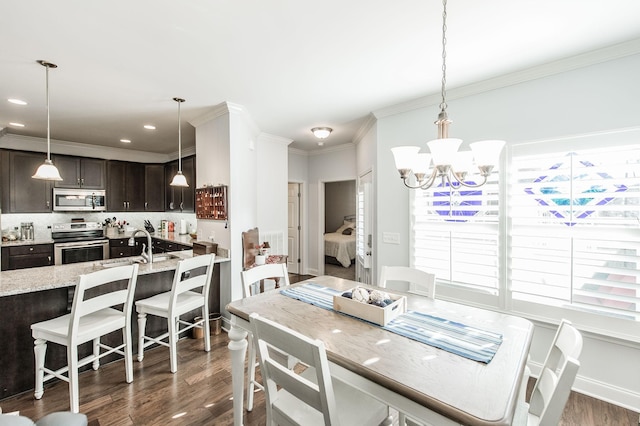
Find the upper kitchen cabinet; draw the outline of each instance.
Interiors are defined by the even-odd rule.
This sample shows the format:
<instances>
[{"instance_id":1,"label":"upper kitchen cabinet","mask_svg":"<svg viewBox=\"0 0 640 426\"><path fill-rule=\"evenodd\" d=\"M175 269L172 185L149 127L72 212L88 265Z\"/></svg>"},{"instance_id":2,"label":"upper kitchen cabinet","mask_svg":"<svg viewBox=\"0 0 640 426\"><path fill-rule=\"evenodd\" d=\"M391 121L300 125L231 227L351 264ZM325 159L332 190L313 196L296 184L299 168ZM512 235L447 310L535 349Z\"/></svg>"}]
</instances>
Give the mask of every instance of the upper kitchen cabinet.
<instances>
[{"instance_id":1,"label":"upper kitchen cabinet","mask_svg":"<svg viewBox=\"0 0 640 426\"><path fill-rule=\"evenodd\" d=\"M172 211L195 212L195 199L196 173L195 171L196 159L195 155L182 159L182 171L189 185L189 188L175 187L169 184L178 170L178 161L176 160L166 164L165 169L166 201L166 211Z\"/></svg>"},{"instance_id":2,"label":"upper kitchen cabinet","mask_svg":"<svg viewBox=\"0 0 640 426\"><path fill-rule=\"evenodd\" d=\"M165 177L164 164L147 164L145 167L145 211L153 211L160 212L165 210Z\"/></svg>"},{"instance_id":3,"label":"upper kitchen cabinet","mask_svg":"<svg viewBox=\"0 0 640 426\"><path fill-rule=\"evenodd\" d=\"M112 212L121 211L129 211L136 212L145 211L145 164L119 161L107 161L107 209Z\"/></svg>"},{"instance_id":4,"label":"upper kitchen cabinet","mask_svg":"<svg viewBox=\"0 0 640 426\"><path fill-rule=\"evenodd\" d=\"M52 211L52 181L33 179L32 176L46 158L46 153L40 153L6 150L1 153L2 172L0 176L2 180L2 210L6 213L47 213Z\"/></svg>"},{"instance_id":5,"label":"upper kitchen cabinet","mask_svg":"<svg viewBox=\"0 0 640 426\"><path fill-rule=\"evenodd\" d=\"M54 186L60 188L106 189L106 161L102 159L87 158L61 155L57 155L52 158L54 163L59 169L63 181L59 181L55 182Z\"/></svg>"}]
</instances>

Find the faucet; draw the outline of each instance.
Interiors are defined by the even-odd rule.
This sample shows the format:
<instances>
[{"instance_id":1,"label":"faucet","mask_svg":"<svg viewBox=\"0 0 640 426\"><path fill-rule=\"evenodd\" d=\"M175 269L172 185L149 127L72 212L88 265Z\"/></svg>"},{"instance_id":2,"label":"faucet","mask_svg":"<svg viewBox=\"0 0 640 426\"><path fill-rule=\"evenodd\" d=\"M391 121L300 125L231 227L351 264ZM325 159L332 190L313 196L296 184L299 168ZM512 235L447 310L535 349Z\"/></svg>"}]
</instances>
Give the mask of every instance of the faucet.
<instances>
[{"instance_id":1,"label":"faucet","mask_svg":"<svg viewBox=\"0 0 640 426\"><path fill-rule=\"evenodd\" d=\"M137 233L141 232L145 234L147 238L147 246L143 242L141 256L143 260L143 263L147 263L151 264L153 260L152 249L152 241L151 236L149 232L143 229L136 229L131 236L128 241L129 246L135 246L135 237Z\"/></svg>"}]
</instances>

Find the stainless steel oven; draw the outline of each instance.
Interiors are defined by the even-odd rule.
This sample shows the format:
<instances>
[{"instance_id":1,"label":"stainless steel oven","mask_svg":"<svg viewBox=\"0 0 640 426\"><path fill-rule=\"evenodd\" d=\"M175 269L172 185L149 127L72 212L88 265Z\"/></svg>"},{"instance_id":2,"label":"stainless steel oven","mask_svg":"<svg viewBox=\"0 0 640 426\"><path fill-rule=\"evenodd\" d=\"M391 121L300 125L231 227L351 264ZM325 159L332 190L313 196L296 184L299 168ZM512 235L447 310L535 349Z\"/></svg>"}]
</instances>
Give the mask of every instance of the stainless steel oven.
<instances>
[{"instance_id":1,"label":"stainless steel oven","mask_svg":"<svg viewBox=\"0 0 640 426\"><path fill-rule=\"evenodd\" d=\"M109 240L104 236L104 232L101 224L94 222L72 222L52 225L52 238L54 241L54 264L58 265L91 261L104 260L109 258Z\"/></svg>"}]
</instances>

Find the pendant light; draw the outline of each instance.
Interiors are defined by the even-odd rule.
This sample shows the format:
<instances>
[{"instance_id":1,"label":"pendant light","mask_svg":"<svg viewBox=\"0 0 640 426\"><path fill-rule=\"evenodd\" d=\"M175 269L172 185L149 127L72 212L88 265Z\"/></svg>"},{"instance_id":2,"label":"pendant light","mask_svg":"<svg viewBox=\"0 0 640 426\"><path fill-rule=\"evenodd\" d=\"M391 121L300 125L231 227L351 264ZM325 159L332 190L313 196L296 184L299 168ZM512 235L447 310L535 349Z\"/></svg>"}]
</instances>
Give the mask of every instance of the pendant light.
<instances>
[{"instance_id":1,"label":"pendant light","mask_svg":"<svg viewBox=\"0 0 640 426\"><path fill-rule=\"evenodd\" d=\"M476 188L484 185L487 181L499 159L500 153L505 143L501 140L488 140L476 142L470 144L471 151L457 151L463 140L449 137L448 130L452 122L447 116L446 87L446 36L447 0L443 0L442 51L441 110L435 123L438 130L438 138L427 143L430 153L420 153L421 148L417 146L401 146L390 149L394 156L396 167L405 186L412 189L427 189L436 183L441 187L448 187L458 188L463 187ZM474 161L481 178L478 183L467 178L467 172L473 168ZM416 185L410 185L408 181L411 174L415 177ZM433 163L433 168L430 172L430 164Z\"/></svg>"},{"instance_id":2,"label":"pendant light","mask_svg":"<svg viewBox=\"0 0 640 426\"><path fill-rule=\"evenodd\" d=\"M58 169L53 164L50 158L50 125L49 102L49 68L57 68L57 64L50 63L43 60L37 60L38 63L46 68L46 92L47 114L47 158L43 164L39 166L36 172L31 178L37 179L55 181L61 181L63 180L59 173Z\"/></svg>"},{"instance_id":3,"label":"pendant light","mask_svg":"<svg viewBox=\"0 0 640 426\"><path fill-rule=\"evenodd\" d=\"M178 103L178 138L179 152L178 150L179 159L178 170L176 174L170 184L172 186L189 187L185 177L182 172L181 163L181 122L180 107L181 103L186 101L184 99L176 97L172 99Z\"/></svg>"}]
</instances>

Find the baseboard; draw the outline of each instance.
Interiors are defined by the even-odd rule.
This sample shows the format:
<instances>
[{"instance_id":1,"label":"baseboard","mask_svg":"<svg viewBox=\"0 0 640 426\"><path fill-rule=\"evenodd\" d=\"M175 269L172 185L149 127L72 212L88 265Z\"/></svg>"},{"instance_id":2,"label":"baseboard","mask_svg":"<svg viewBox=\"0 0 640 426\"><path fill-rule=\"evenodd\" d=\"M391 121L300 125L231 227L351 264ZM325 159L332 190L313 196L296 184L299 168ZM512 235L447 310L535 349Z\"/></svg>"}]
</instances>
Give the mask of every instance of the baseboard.
<instances>
[{"instance_id":1,"label":"baseboard","mask_svg":"<svg viewBox=\"0 0 640 426\"><path fill-rule=\"evenodd\" d=\"M573 391L628 409L636 412L640 412L640 394L630 390L614 386L591 378L578 375L572 387ZM542 367L541 363L529 362L528 365L534 377L538 377Z\"/></svg>"}]
</instances>

